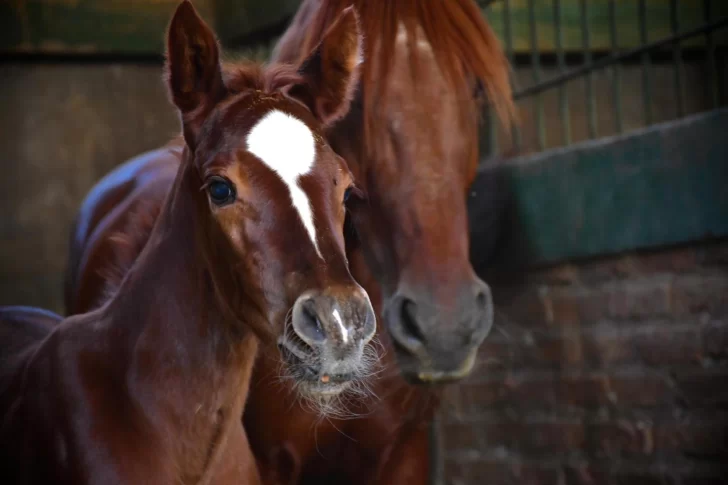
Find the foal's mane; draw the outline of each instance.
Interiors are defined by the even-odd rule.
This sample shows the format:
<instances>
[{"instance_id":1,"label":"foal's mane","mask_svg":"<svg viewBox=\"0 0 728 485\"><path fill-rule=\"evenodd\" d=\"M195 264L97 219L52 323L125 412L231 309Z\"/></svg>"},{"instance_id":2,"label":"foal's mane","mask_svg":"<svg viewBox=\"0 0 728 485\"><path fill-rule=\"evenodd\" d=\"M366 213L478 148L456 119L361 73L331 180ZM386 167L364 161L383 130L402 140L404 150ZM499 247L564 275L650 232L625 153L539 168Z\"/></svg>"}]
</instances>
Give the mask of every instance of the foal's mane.
<instances>
[{"instance_id":1,"label":"foal's mane","mask_svg":"<svg viewBox=\"0 0 728 485\"><path fill-rule=\"evenodd\" d=\"M100 270L106 285L103 299L109 299L117 292L124 278L144 248L160 215L164 197L153 200L140 200L129 215L122 229L108 236L114 243L114 251L109 266ZM244 62L231 62L223 64L223 74L225 85L232 96L251 91L255 91L263 95L270 95L292 84L303 82L295 66L284 64L268 64ZM167 146L184 146L183 136L178 134Z\"/></svg>"},{"instance_id":2,"label":"foal's mane","mask_svg":"<svg viewBox=\"0 0 728 485\"><path fill-rule=\"evenodd\" d=\"M479 81L505 127L516 117L509 78L510 68L499 41L473 0L321 0L317 11L305 36L302 52L307 53L320 41L328 28L344 8L354 5L359 17L361 30L364 36L366 61L363 65L361 87L366 144L372 146L377 126L381 126L374 107L385 97L393 61L395 43L400 24L405 28L410 42L416 42L419 28L431 47L438 65L446 80L450 82L459 99L471 99L473 95L472 81ZM421 56L418 49L409 49L410 64L415 65Z\"/></svg>"}]
</instances>

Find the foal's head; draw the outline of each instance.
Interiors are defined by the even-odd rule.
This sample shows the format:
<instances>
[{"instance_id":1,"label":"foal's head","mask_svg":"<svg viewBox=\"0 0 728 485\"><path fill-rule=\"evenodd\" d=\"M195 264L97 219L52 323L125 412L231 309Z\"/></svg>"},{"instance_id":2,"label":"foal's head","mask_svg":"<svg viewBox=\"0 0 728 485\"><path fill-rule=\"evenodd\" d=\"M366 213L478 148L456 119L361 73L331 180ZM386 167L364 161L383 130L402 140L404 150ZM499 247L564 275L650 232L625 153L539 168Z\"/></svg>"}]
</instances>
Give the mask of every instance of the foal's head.
<instances>
[{"instance_id":1,"label":"foal's head","mask_svg":"<svg viewBox=\"0 0 728 485\"><path fill-rule=\"evenodd\" d=\"M435 2L430 0L353 0L360 14L367 58L363 71L361 97L355 101L362 108L335 127L330 136L336 150L346 158L369 199L352 208L351 213L367 259L383 289L386 325L394 342L402 374L416 382L444 381L461 378L470 372L479 346L491 328L493 307L489 287L477 277L470 262L466 199L478 163L478 123L480 114L479 91L483 90L507 118L512 108L507 63L496 38L473 0L452 0ZM316 40L348 0L322 0L306 40ZM296 46L284 43L296 37L293 33L284 38L278 52L285 59ZM363 132L365 137L351 135Z\"/></svg>"},{"instance_id":2,"label":"foal's head","mask_svg":"<svg viewBox=\"0 0 728 485\"><path fill-rule=\"evenodd\" d=\"M288 370L306 396L337 394L362 375L366 362L365 347L375 333L375 318L367 294L351 277L344 251L343 228L347 198L356 188L346 164L328 145L320 133L346 113L357 79L360 60L360 40L355 13L347 10L302 65L297 67L221 66L216 38L187 0L178 7L169 27L167 43L167 80L171 97L180 112L186 146L183 163L194 173L197 211L204 226L198 229L222 308L235 318L263 322L257 330L275 337Z\"/></svg>"}]
</instances>

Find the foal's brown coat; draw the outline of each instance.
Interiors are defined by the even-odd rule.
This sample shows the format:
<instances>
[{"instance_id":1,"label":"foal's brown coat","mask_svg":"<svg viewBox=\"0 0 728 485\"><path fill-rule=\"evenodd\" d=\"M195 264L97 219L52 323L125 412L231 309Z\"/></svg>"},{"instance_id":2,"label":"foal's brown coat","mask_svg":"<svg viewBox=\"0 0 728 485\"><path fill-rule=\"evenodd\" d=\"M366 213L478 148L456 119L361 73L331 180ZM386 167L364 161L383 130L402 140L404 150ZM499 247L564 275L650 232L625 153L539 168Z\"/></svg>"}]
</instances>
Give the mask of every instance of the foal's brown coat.
<instances>
[{"instance_id":1,"label":"foal's brown coat","mask_svg":"<svg viewBox=\"0 0 728 485\"><path fill-rule=\"evenodd\" d=\"M351 179L344 164L325 144L317 128L346 112L354 64L344 55L332 81L321 68L332 65L307 63L311 68L231 66L224 80L216 39L186 0L176 10L168 32L168 82L171 96L181 115L185 144L168 149L181 157L174 170L149 172L156 175L172 176L153 224L148 216L156 211L155 198L136 206L151 230L142 246L125 241L127 253L139 251L110 298L94 311L62 319L37 310L17 308L0 309L0 354L3 359L0 376L0 477L4 482L21 484L60 483L136 484L259 483L259 476L240 422L259 339L269 343L298 296L312 289L338 288L340 305L360 301L363 295L348 273L343 244L343 195ZM256 121L275 108L312 127L317 157L305 183L316 187L317 198L311 200L322 256L302 246L305 230L296 220L287 188L268 167L245 152L246 133ZM229 202L217 203L210 186L225 175L236 190ZM351 23L343 23L341 33L349 39Z\"/></svg>"}]
</instances>

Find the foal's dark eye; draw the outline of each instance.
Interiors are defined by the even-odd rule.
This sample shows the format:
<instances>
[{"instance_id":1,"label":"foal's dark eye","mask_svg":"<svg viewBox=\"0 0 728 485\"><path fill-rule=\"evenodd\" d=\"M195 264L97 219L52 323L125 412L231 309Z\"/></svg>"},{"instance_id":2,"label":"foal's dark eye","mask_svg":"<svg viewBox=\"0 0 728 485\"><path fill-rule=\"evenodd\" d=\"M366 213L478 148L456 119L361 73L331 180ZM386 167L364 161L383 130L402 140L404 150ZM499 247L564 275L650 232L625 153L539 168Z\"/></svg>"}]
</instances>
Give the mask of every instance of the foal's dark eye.
<instances>
[{"instance_id":1,"label":"foal's dark eye","mask_svg":"<svg viewBox=\"0 0 728 485\"><path fill-rule=\"evenodd\" d=\"M227 204L233 201L235 197L235 191L231 182L219 177L214 177L208 185L207 189L213 203L219 206Z\"/></svg>"},{"instance_id":2,"label":"foal's dark eye","mask_svg":"<svg viewBox=\"0 0 728 485\"><path fill-rule=\"evenodd\" d=\"M352 187L350 187L346 189L344 193L344 197L343 200L345 204L349 199L350 196L352 192Z\"/></svg>"}]
</instances>

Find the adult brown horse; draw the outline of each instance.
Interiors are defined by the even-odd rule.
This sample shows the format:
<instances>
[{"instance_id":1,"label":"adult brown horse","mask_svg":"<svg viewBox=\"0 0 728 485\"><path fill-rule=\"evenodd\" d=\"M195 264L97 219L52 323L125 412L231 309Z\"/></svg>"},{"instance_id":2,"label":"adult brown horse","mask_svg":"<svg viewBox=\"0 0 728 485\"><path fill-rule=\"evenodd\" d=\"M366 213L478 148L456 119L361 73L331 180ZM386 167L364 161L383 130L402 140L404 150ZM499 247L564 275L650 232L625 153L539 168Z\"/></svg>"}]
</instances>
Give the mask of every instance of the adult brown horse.
<instances>
[{"instance_id":1,"label":"adult brown horse","mask_svg":"<svg viewBox=\"0 0 728 485\"><path fill-rule=\"evenodd\" d=\"M274 61L295 62L317 43L342 10L353 3L360 16L367 58L363 66L362 83L350 113L327 133L333 147L346 160L369 200L352 206L350 212L360 240L358 247L346 242L353 275L366 288L383 320L401 375L414 385L455 381L471 373L479 346L492 324L492 303L488 286L477 278L470 263L466 205L467 190L475 175L478 158L478 128L481 92L486 93L507 126L514 112L509 82L509 67L496 38L473 0L305 0L274 51ZM244 423L263 473L274 471L292 483L403 484L428 483L428 424L434 405L430 389L407 385L400 377L384 374L374 387L381 401L368 406L350 405L350 410L362 418L318 423L315 414L298 409L292 410L277 398L283 391L282 385L265 378L271 363L265 363L255 370ZM385 364L395 364L390 352Z\"/></svg>"},{"instance_id":2,"label":"adult brown horse","mask_svg":"<svg viewBox=\"0 0 728 485\"><path fill-rule=\"evenodd\" d=\"M353 181L344 163L324 142L321 128L346 110L359 57L354 15L346 13L323 45L331 50L312 52L313 60L300 67L220 66L217 40L186 0L174 13L167 36L168 89L182 119L184 145L179 163L144 244L112 296L96 310L64 319L38 310L14 307L0 310L0 457L0 475L4 484L139 483L258 483L258 475L240 422L259 339L269 342L291 328L292 342L283 340L291 359L309 361L315 352L319 380L308 379L309 368L297 370L305 393L335 393L361 371L363 347L374 334L374 315L367 296L349 274L344 247L344 198ZM137 220L131 216L121 238L134 234ZM147 207L139 206L142 226L149 222Z\"/></svg>"}]
</instances>

